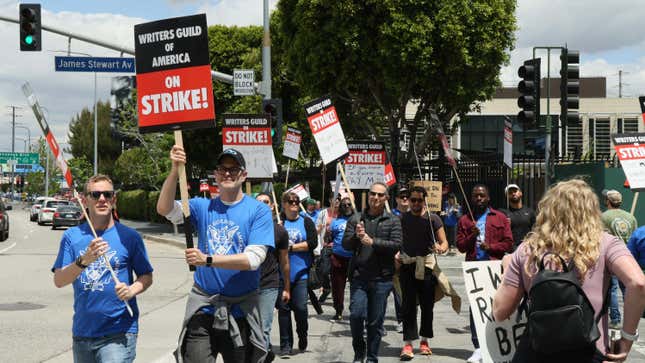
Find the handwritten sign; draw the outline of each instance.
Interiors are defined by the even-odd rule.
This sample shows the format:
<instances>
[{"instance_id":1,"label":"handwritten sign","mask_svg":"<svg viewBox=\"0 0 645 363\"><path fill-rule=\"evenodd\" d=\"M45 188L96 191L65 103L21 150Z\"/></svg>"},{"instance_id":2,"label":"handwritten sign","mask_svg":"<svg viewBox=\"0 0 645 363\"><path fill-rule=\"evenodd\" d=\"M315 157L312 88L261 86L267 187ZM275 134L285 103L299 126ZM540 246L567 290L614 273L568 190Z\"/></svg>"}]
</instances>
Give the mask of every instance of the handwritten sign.
<instances>
[{"instance_id":1,"label":"handwritten sign","mask_svg":"<svg viewBox=\"0 0 645 363\"><path fill-rule=\"evenodd\" d=\"M411 181L411 186L420 186L424 188L427 192L427 196L426 200L430 211L442 211L442 182L436 181Z\"/></svg>"},{"instance_id":2,"label":"handwritten sign","mask_svg":"<svg viewBox=\"0 0 645 363\"><path fill-rule=\"evenodd\" d=\"M349 154L345 159L345 172L348 184L350 189L368 189L375 182L379 181L383 182L385 179L385 164L386 154L384 144L370 141L348 141Z\"/></svg>"},{"instance_id":3,"label":"handwritten sign","mask_svg":"<svg viewBox=\"0 0 645 363\"><path fill-rule=\"evenodd\" d=\"M283 156L293 159L297 160L299 158L300 146L302 139L302 134L300 130L294 128L288 127L283 149Z\"/></svg>"},{"instance_id":4,"label":"handwritten sign","mask_svg":"<svg viewBox=\"0 0 645 363\"><path fill-rule=\"evenodd\" d=\"M474 261L462 263L465 285L482 354L484 363L500 363L511 362L526 325L525 317L518 322L516 322L516 311L506 320L499 322L493 321L492 304L496 289L502 284L502 268L501 261L496 261Z\"/></svg>"}]
</instances>

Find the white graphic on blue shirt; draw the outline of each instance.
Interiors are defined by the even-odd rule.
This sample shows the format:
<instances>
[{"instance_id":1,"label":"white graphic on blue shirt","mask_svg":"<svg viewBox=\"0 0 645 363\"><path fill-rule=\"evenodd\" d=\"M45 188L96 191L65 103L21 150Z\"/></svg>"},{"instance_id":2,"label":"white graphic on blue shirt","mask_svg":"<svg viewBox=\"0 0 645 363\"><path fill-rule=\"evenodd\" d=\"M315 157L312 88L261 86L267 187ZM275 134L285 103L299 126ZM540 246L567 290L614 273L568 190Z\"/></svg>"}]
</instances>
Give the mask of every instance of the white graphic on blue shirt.
<instances>
[{"instance_id":1,"label":"white graphic on blue shirt","mask_svg":"<svg viewBox=\"0 0 645 363\"><path fill-rule=\"evenodd\" d=\"M111 281L111 275L108 270L104 257L99 257L87 267L79 277L84 290L97 291L104 291L106 285L109 285ZM112 250L108 247L108 251L105 253L108 260L111 261L114 257L115 270L119 270L119 259L116 255L116 251ZM84 255L87 250L82 250L79 255Z\"/></svg>"},{"instance_id":2,"label":"white graphic on blue shirt","mask_svg":"<svg viewBox=\"0 0 645 363\"><path fill-rule=\"evenodd\" d=\"M240 227L235 222L228 220L221 219L215 221L210 225L208 227L208 246L211 253L219 255L225 255L237 253L241 253L245 247L244 239L239 231Z\"/></svg>"},{"instance_id":3,"label":"white graphic on blue shirt","mask_svg":"<svg viewBox=\"0 0 645 363\"><path fill-rule=\"evenodd\" d=\"M299 229L295 229L289 228L287 230L289 237L289 244L290 246L294 244L299 243L307 239L305 237L303 234Z\"/></svg>"},{"instance_id":4,"label":"white graphic on blue shirt","mask_svg":"<svg viewBox=\"0 0 645 363\"><path fill-rule=\"evenodd\" d=\"M289 252L290 266L290 278L291 282L303 280L308 278L308 271L312 261L311 253L307 251L302 252ZM307 241L307 233L305 227L305 219L302 217L298 217L295 221L285 220L283 224L289 236L289 246Z\"/></svg>"}]
</instances>

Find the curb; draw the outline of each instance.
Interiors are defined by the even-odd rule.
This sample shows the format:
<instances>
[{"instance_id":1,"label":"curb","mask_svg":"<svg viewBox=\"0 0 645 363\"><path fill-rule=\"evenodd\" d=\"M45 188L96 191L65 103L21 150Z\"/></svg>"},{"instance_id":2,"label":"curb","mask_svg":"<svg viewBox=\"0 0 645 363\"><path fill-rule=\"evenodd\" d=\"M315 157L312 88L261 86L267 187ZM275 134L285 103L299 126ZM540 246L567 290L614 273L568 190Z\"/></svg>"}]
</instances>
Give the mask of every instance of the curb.
<instances>
[{"instance_id":1,"label":"curb","mask_svg":"<svg viewBox=\"0 0 645 363\"><path fill-rule=\"evenodd\" d=\"M142 234L142 239L150 241L165 244L182 249L186 249L186 245L185 242L179 241L174 239L166 238L154 235L144 234Z\"/></svg>"}]
</instances>

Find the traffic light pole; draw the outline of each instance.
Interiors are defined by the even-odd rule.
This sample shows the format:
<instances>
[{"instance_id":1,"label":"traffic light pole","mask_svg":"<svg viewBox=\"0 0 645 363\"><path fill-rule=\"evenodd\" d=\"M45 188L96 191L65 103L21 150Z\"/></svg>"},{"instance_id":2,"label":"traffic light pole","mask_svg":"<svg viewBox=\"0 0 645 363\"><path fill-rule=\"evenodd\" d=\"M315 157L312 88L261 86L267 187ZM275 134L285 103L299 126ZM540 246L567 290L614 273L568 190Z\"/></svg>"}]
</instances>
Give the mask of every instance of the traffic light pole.
<instances>
[{"instance_id":1,"label":"traffic light pole","mask_svg":"<svg viewBox=\"0 0 645 363\"><path fill-rule=\"evenodd\" d=\"M540 49L547 50L547 68L546 101L547 111L545 133L546 131L545 140L545 193L548 189L550 184L551 175L550 177L551 161L550 163L551 151L552 119L550 113L550 54L552 49L558 49L562 51L565 47L543 46L538 47L533 47L533 59L535 59L536 51ZM539 121L540 115L536 115L536 119Z\"/></svg>"}]
</instances>

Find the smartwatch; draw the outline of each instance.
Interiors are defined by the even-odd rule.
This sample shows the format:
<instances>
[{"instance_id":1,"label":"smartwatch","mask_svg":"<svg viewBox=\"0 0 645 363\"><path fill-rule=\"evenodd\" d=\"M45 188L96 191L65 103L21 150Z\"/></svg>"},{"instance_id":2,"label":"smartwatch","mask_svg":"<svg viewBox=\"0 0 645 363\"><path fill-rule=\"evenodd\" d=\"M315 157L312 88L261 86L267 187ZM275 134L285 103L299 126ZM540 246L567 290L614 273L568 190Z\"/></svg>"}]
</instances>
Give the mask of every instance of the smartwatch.
<instances>
[{"instance_id":1,"label":"smartwatch","mask_svg":"<svg viewBox=\"0 0 645 363\"><path fill-rule=\"evenodd\" d=\"M84 269L88 267L88 265L83 264L82 258L83 257L79 255L76 259L75 262L76 266L77 266L82 269Z\"/></svg>"},{"instance_id":2,"label":"smartwatch","mask_svg":"<svg viewBox=\"0 0 645 363\"><path fill-rule=\"evenodd\" d=\"M213 260L212 255L211 257L210 255L206 257L206 267L211 267L213 262Z\"/></svg>"}]
</instances>

